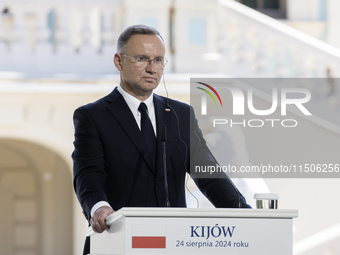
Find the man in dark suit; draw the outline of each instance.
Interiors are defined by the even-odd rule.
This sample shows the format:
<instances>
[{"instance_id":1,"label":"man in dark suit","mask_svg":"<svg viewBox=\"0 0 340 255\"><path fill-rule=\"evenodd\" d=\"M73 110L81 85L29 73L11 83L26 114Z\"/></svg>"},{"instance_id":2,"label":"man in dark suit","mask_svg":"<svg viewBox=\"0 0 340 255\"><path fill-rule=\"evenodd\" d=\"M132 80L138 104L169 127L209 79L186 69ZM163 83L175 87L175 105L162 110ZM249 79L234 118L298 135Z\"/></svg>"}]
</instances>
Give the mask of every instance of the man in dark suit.
<instances>
[{"instance_id":1,"label":"man in dark suit","mask_svg":"<svg viewBox=\"0 0 340 255\"><path fill-rule=\"evenodd\" d=\"M164 67L166 63L164 42L158 31L150 27L138 25L127 28L121 35L118 40L117 52L114 57L114 63L120 74L120 86L114 89L110 94L95 102L78 108L74 113L75 139L74 143L75 149L72 155L74 163L74 187L78 198L85 214L94 231L100 233L109 228L105 222L105 218L115 211L123 207L163 207L167 205L174 207L185 207L185 175L190 172L190 166L197 165L217 165L214 157L206 146L192 109L189 105L153 94L153 90L157 87L162 77ZM216 207L249 207L246 203L244 198L225 175L220 178L202 178L192 175L195 182L200 189ZM164 170L162 156L162 132L167 134L166 152L167 178L164 177ZM89 253L88 239L83 254ZM165 179L167 179L168 190L165 187Z\"/></svg>"}]
</instances>

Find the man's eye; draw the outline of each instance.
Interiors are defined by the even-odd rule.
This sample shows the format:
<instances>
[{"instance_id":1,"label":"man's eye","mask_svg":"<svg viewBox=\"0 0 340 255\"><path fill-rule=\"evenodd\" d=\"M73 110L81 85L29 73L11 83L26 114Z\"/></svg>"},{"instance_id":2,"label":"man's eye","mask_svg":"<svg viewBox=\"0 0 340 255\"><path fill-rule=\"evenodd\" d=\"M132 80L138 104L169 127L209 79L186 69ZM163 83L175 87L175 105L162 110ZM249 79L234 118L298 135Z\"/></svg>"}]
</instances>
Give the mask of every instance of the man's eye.
<instances>
[{"instance_id":1,"label":"man's eye","mask_svg":"<svg viewBox=\"0 0 340 255\"><path fill-rule=\"evenodd\" d=\"M155 62L160 63L164 62L163 61L163 58L155 58Z\"/></svg>"},{"instance_id":2,"label":"man's eye","mask_svg":"<svg viewBox=\"0 0 340 255\"><path fill-rule=\"evenodd\" d=\"M136 60L139 62L147 62L149 59L146 57L136 57Z\"/></svg>"}]
</instances>

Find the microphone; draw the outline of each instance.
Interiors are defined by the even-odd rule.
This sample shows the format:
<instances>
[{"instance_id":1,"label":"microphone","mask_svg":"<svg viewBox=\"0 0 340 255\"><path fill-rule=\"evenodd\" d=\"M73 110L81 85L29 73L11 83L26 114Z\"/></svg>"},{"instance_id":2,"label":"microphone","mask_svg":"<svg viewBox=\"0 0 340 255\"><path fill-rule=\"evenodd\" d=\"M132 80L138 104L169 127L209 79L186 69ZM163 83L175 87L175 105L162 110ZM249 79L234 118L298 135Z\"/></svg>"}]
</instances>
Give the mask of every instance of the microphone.
<instances>
[{"instance_id":1,"label":"microphone","mask_svg":"<svg viewBox=\"0 0 340 255\"><path fill-rule=\"evenodd\" d=\"M166 143L167 139L167 133L166 126L167 125L163 124L161 132L161 142L164 143L162 142Z\"/></svg>"},{"instance_id":2,"label":"microphone","mask_svg":"<svg viewBox=\"0 0 340 255\"><path fill-rule=\"evenodd\" d=\"M231 180L227 174L226 176L229 183L232 187L236 194L238 203L238 208L242 208L240 196L238 190L235 186L233 182ZM216 162L217 162L216 158L214 156L211 152L207 145L205 140L200 133L196 132L198 131L194 129L194 132L201 144L202 143L204 145Z\"/></svg>"},{"instance_id":3,"label":"microphone","mask_svg":"<svg viewBox=\"0 0 340 255\"><path fill-rule=\"evenodd\" d=\"M173 112L177 121L178 138L184 146L185 148L185 155L187 155L187 151L188 149L186 144L181 137L180 134L179 120L178 116L176 112L170 105L169 99L168 92L165 81L164 72L163 74L163 82L164 88L166 92L166 104L167 108L164 110L167 112ZM188 174L187 173L186 184L185 188L192 196L196 201L197 203L197 208L199 208L199 201L195 195L191 192L187 185L188 179ZM184 164L185 171L188 172L187 167L187 158L185 157ZM166 135L166 127L165 125L162 127L164 127L165 137ZM166 141L166 136L165 138L165 143ZM165 150L165 145L164 147L164 152ZM163 129L162 128L162 133L163 131ZM163 169L166 169L166 165L165 168ZM169 205L170 207L170 202ZM167 190L166 192L168 192ZM169 201L168 199L167 201Z\"/></svg>"},{"instance_id":4,"label":"microphone","mask_svg":"<svg viewBox=\"0 0 340 255\"><path fill-rule=\"evenodd\" d=\"M168 188L167 173L166 155L166 148L167 134L166 125L164 125L162 126L161 135L161 140L163 152L163 164L164 176L164 180L165 194L166 200L165 207L170 207L169 194Z\"/></svg>"}]
</instances>

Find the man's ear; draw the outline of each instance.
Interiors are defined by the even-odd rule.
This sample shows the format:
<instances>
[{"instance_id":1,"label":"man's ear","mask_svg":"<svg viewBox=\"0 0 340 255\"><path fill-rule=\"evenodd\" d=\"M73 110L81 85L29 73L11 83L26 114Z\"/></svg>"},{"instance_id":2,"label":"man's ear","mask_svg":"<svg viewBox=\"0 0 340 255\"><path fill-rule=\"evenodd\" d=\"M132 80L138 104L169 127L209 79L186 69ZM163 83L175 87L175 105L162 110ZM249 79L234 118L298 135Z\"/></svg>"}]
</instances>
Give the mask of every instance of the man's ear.
<instances>
[{"instance_id":1,"label":"man's ear","mask_svg":"<svg viewBox=\"0 0 340 255\"><path fill-rule=\"evenodd\" d=\"M114 56L113 61L115 65L118 70L118 71L122 71L122 56L118 53L117 52Z\"/></svg>"}]
</instances>

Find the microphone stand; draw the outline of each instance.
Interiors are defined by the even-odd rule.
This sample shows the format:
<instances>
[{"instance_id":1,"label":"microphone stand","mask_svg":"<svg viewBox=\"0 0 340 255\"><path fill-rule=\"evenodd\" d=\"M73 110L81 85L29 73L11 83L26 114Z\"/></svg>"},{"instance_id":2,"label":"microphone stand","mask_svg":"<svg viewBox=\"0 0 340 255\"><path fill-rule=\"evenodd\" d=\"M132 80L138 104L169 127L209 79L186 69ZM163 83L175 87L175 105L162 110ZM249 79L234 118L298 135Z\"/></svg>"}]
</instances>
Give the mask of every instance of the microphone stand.
<instances>
[{"instance_id":1,"label":"microphone stand","mask_svg":"<svg viewBox=\"0 0 340 255\"><path fill-rule=\"evenodd\" d=\"M166 200L165 207L170 207L169 194L168 188L167 173L166 155L166 150L167 132L166 127L164 124L162 127L161 139L163 152L163 164L164 176L164 180L165 194Z\"/></svg>"}]
</instances>

